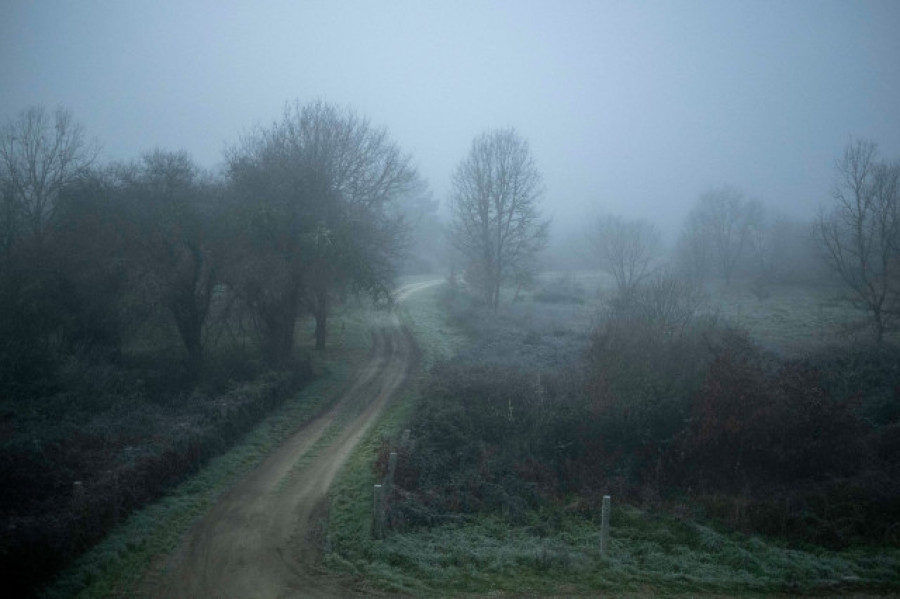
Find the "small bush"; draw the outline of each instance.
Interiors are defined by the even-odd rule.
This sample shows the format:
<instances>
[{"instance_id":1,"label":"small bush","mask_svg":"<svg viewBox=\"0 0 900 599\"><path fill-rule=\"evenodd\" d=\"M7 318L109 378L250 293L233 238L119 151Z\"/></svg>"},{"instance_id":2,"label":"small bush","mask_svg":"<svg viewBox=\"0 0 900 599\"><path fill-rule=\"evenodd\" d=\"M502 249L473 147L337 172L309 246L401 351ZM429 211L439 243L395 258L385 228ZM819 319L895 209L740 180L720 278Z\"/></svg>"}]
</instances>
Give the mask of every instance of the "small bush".
<instances>
[{"instance_id":1,"label":"small bush","mask_svg":"<svg viewBox=\"0 0 900 599\"><path fill-rule=\"evenodd\" d=\"M700 386L713 355L711 349L721 336L737 334L720 328L714 319L697 315L703 298L690 285L658 276L648 283L613 298L601 313L591 336L591 345L587 355L587 400L604 425L605 436L630 451L651 444L669 443L680 431L690 412L690 398Z\"/></svg>"},{"instance_id":2,"label":"small bush","mask_svg":"<svg viewBox=\"0 0 900 599\"><path fill-rule=\"evenodd\" d=\"M802 362L771 364L754 347L724 347L714 360L702 389L695 395L690 426L681 437L679 444L687 478L695 484L712 485L721 490L739 491L747 485L762 482L788 483L805 480L848 476L858 471L866 459L863 439L865 428L853 412L852 404L832 399L823 387L817 370ZM778 368L772 373L766 368Z\"/></svg>"},{"instance_id":3,"label":"small bush","mask_svg":"<svg viewBox=\"0 0 900 599\"><path fill-rule=\"evenodd\" d=\"M584 304L586 301L586 292L582 285L572 276L560 275L550 282L543 285L536 291L533 294L534 301L548 303L557 303Z\"/></svg>"}]
</instances>

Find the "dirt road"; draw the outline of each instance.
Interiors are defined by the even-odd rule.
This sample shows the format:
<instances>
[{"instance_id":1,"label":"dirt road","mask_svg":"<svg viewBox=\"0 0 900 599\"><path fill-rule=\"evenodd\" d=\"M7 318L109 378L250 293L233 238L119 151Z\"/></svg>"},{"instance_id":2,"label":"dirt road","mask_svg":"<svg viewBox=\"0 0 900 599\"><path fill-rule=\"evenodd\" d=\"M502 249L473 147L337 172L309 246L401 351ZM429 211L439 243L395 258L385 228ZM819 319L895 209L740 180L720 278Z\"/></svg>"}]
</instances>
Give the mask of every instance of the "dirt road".
<instances>
[{"instance_id":1,"label":"dirt road","mask_svg":"<svg viewBox=\"0 0 900 599\"><path fill-rule=\"evenodd\" d=\"M161 598L240 598L335 597L345 596L347 592L330 579L316 574L311 566L316 549L310 540L311 520L326 499L329 486L340 468L384 407L408 376L416 350L414 341L394 314L387 322L377 325L372 330L373 348L367 363L359 370L351 384L329 411L302 428L221 499L191 531L166 568L164 586L154 595ZM440 283L435 280L403 286L396 292L396 299L401 302L412 293Z\"/></svg>"}]
</instances>

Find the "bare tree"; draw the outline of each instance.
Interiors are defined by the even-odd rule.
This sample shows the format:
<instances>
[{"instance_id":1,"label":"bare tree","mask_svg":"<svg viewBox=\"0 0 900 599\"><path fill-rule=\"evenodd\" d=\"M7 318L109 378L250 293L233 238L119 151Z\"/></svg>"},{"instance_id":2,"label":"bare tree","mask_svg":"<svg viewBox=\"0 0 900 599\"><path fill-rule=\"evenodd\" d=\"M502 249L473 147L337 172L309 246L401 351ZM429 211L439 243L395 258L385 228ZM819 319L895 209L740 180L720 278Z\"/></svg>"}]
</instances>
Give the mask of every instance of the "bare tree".
<instances>
[{"instance_id":1,"label":"bare tree","mask_svg":"<svg viewBox=\"0 0 900 599\"><path fill-rule=\"evenodd\" d=\"M0 256L4 261L8 256L10 251L18 236L20 213L16 202L11 179L4 171L4 164L0 161Z\"/></svg>"},{"instance_id":2,"label":"bare tree","mask_svg":"<svg viewBox=\"0 0 900 599\"><path fill-rule=\"evenodd\" d=\"M614 277L619 292L626 292L639 283L652 272L655 260L659 257L662 245L660 232L654 224L644 219L626 219L616 216L609 216L598 219L590 242L601 269Z\"/></svg>"},{"instance_id":3,"label":"bare tree","mask_svg":"<svg viewBox=\"0 0 900 599\"><path fill-rule=\"evenodd\" d=\"M713 259L709 245L701 223L698 219L688 217L685 222L675 247L675 264L681 275L697 284L703 284L711 273Z\"/></svg>"},{"instance_id":4,"label":"bare tree","mask_svg":"<svg viewBox=\"0 0 900 599\"><path fill-rule=\"evenodd\" d=\"M215 192L213 182L203 181L200 171L186 153L155 150L144 155L139 163L120 170L120 187L125 210L133 276L154 300L162 304L173 319L188 356L188 370L192 377L199 375L203 357L203 334L210 310L213 290L220 281L218 271L221 265L221 245L216 238Z\"/></svg>"},{"instance_id":5,"label":"bare tree","mask_svg":"<svg viewBox=\"0 0 900 599\"><path fill-rule=\"evenodd\" d=\"M231 178L238 193L254 208L248 234L257 250L278 262L282 289L278 292L261 282L254 293L283 314L273 320L286 336L277 353L283 356L289 353L298 306L305 307L316 320L316 349L325 349L329 310L337 292L348 288L366 292L377 298L390 298L395 270L405 246L406 228L400 211L392 209L394 202L414 184L417 175L409 157L403 154L384 129L372 127L366 119L319 101L304 105L288 105L281 120L269 128L261 128L245 138L229 157Z\"/></svg>"},{"instance_id":6,"label":"bare tree","mask_svg":"<svg viewBox=\"0 0 900 599\"><path fill-rule=\"evenodd\" d=\"M745 200L742 192L733 187L725 186L711 189L701 195L687 218L679 245L687 255L688 259L702 259L704 271L707 264L712 265L729 284L746 251L754 228L761 227L762 206L759 202Z\"/></svg>"},{"instance_id":7,"label":"bare tree","mask_svg":"<svg viewBox=\"0 0 900 599\"><path fill-rule=\"evenodd\" d=\"M900 163L889 164L876 162L877 145L872 141L856 140L847 146L835 166L835 181L832 194L836 204L831 210L821 212L817 224L817 233L825 249L828 263L852 292L852 302L869 313L878 343L882 342L884 333L896 320L900 299L900 199Z\"/></svg>"},{"instance_id":8,"label":"bare tree","mask_svg":"<svg viewBox=\"0 0 900 599\"><path fill-rule=\"evenodd\" d=\"M532 158L526 141L513 129L501 129L484 133L475 139L469 153L457 167L452 176L451 204L453 217L450 230L450 241L468 262L467 279L480 290L487 304L496 310L499 304L501 285L531 268L536 254L546 246L549 221L541 219L538 203L543 191L541 177Z\"/></svg>"},{"instance_id":9,"label":"bare tree","mask_svg":"<svg viewBox=\"0 0 900 599\"><path fill-rule=\"evenodd\" d=\"M17 118L0 129L0 186L3 196L2 229L13 227L12 218L28 229L40 247L54 216L58 195L64 186L85 170L95 159L98 150L86 142L82 126L74 121L70 111L59 108L51 114L42 107L35 106L23 111ZM4 230L4 238L11 234Z\"/></svg>"}]
</instances>

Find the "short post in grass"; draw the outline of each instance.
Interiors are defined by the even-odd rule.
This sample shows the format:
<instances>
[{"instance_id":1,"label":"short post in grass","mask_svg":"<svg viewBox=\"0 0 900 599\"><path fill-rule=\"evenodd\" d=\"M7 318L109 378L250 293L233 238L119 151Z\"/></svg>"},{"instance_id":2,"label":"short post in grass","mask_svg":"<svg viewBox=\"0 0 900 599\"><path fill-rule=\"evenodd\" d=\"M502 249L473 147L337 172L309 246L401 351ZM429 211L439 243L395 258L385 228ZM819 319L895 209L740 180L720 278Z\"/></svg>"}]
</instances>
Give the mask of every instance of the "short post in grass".
<instances>
[{"instance_id":1,"label":"short post in grass","mask_svg":"<svg viewBox=\"0 0 900 599\"><path fill-rule=\"evenodd\" d=\"M387 491L389 494L393 485L394 479L397 463L397 452L390 452L389 457L388 468L386 477L385 482L385 486L387 487Z\"/></svg>"},{"instance_id":2,"label":"short post in grass","mask_svg":"<svg viewBox=\"0 0 900 599\"><path fill-rule=\"evenodd\" d=\"M384 517L385 513L384 508L384 489L382 485L376 484L374 486L373 509L373 525L372 530L373 538L380 539L384 537Z\"/></svg>"},{"instance_id":3,"label":"short post in grass","mask_svg":"<svg viewBox=\"0 0 900 599\"><path fill-rule=\"evenodd\" d=\"M601 528L600 551L601 557L606 557L609 546L609 539L610 533L609 529L610 509L611 499L609 495L604 495L602 499L601 518Z\"/></svg>"},{"instance_id":4,"label":"short post in grass","mask_svg":"<svg viewBox=\"0 0 900 599\"><path fill-rule=\"evenodd\" d=\"M401 441L400 443L402 447L404 447L408 445L410 437L410 433L411 433L410 429L404 429L404 430L401 437Z\"/></svg>"}]
</instances>

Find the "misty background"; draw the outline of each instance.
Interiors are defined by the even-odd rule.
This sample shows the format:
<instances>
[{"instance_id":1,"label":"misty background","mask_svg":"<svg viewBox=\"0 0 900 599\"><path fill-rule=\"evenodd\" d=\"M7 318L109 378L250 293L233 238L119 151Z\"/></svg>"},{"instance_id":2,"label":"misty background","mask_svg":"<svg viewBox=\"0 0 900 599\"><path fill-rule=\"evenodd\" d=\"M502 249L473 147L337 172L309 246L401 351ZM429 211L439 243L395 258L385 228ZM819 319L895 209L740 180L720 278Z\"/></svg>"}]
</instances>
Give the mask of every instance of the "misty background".
<instances>
[{"instance_id":1,"label":"misty background","mask_svg":"<svg viewBox=\"0 0 900 599\"><path fill-rule=\"evenodd\" d=\"M272 124L288 101L320 99L356 110L389 133L410 154L438 200L446 205L450 173L480 131L512 125L528 142L546 185L543 210L554 219L553 239L559 240L601 212L652 218L671 242L697 195L713 186L729 184L786 216L808 219L830 198L834 160L852 137L878 141L883 157L900 154L900 4L893 2L431 2L33 2L6 0L0 24L0 119L8 121L29 105L65 106L103 148L101 159L129 160L152 148L184 149L201 165L213 169L223 162L223 151L253 126Z\"/></svg>"},{"instance_id":2,"label":"misty background","mask_svg":"<svg viewBox=\"0 0 900 599\"><path fill-rule=\"evenodd\" d=\"M555 594L639 588L649 593L828 593L900 588L900 1L883 1L486 2L369 1L235 2L0 0L0 531L0 567L14 596L68 597L102 587L135 597L127 585L144 584L207 505L279 447L301 449L285 477L333 492L334 501L304 493L310 512L278 499L283 514L308 514L309 535L291 527L291 545L259 545L286 572L315 553L338 571L350 563L354 582L397 592L504 592L533 595L535 579ZM609 494L615 497L615 558L604 555L603 515ZM281 474L253 478L277 481L278 497L295 496ZM128 517L164 502L168 516ZM306 588L274 577L260 588ZM271 524L289 521L245 502ZM285 441L316 429L309 445ZM375 505L372 490L376 480L388 481ZM228 589L227 577L202 574Z\"/></svg>"}]
</instances>

